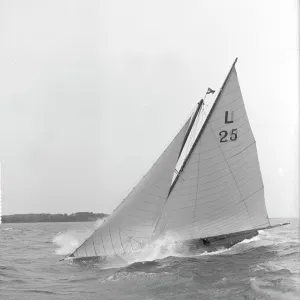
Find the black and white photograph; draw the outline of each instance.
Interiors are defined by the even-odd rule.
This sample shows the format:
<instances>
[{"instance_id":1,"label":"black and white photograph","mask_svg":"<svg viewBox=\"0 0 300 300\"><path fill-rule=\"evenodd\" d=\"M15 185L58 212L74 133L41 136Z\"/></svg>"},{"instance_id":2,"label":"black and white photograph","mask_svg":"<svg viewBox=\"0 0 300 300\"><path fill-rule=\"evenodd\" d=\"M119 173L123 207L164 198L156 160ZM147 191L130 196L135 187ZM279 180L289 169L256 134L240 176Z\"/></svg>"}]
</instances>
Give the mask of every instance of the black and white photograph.
<instances>
[{"instance_id":1,"label":"black and white photograph","mask_svg":"<svg viewBox=\"0 0 300 300\"><path fill-rule=\"evenodd\" d=\"M299 100L299 1L295 0L61 0L0 0L0 300L264 300L295 300L300 298L299 165L300 109Z\"/></svg>"}]
</instances>

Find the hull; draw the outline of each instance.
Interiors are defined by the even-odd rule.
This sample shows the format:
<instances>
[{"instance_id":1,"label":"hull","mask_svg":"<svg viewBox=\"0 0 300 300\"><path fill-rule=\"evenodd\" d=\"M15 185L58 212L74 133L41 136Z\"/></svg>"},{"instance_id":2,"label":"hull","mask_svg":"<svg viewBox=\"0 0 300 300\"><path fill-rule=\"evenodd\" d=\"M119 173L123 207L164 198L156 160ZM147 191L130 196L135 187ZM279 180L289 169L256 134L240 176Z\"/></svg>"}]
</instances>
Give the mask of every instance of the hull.
<instances>
[{"instance_id":1,"label":"hull","mask_svg":"<svg viewBox=\"0 0 300 300\"><path fill-rule=\"evenodd\" d=\"M196 239L193 239L175 242L175 252L179 254L183 254L188 255L195 253L211 252L216 251L222 248L229 248L238 243L246 239L250 239L253 237L259 235L258 230L269 229L286 225L291 224L288 223L275 224L277 225L263 227L255 229L216 236L209 237ZM138 253L128 253L124 254L109 256L102 256L78 257L74 257L72 253L62 260L69 258L73 259L76 261L87 261L109 262L113 261L122 262L130 261L138 256ZM164 252L164 245L161 250ZM165 249L166 253L169 249Z\"/></svg>"},{"instance_id":2,"label":"hull","mask_svg":"<svg viewBox=\"0 0 300 300\"><path fill-rule=\"evenodd\" d=\"M194 253L211 252L216 251L222 248L229 248L238 243L246 239L249 239L259 234L257 230L251 230L251 231L235 233L226 235L223 235L205 238L187 240L175 242L175 252L179 254L186 255L190 255ZM73 258L78 262L82 261L99 262L106 263L110 262L119 263L123 263L127 261L131 261L135 258L138 257L139 253L123 255L115 255L110 257L106 256L99 256L79 258ZM167 249L163 249L164 245L161 249L161 252L168 251Z\"/></svg>"},{"instance_id":3,"label":"hull","mask_svg":"<svg viewBox=\"0 0 300 300\"><path fill-rule=\"evenodd\" d=\"M241 232L211 237L196 239L187 240L182 243L182 248L190 252L209 252L216 251L221 248L229 248L238 243L246 239L250 239L253 237L258 235L258 230L251 230L247 231Z\"/></svg>"}]
</instances>

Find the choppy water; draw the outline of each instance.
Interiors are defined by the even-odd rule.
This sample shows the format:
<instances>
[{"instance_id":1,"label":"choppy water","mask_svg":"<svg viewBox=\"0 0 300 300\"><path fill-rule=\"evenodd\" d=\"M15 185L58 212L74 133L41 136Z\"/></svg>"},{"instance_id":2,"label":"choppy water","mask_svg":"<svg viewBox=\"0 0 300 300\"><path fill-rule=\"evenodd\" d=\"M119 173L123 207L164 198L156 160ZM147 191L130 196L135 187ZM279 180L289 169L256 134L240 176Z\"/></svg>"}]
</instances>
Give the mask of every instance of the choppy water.
<instances>
[{"instance_id":1,"label":"choppy water","mask_svg":"<svg viewBox=\"0 0 300 300\"><path fill-rule=\"evenodd\" d=\"M161 253L159 246L143 260L126 265L115 265L86 262L77 263L70 261L58 261L65 254L73 250L91 231L96 224L90 223L56 223L4 224L0 225L0 300L33 299L131 299L148 300L163 299L300 299L300 293L299 224L297 219L292 219L290 225L260 232L259 236L244 241L227 250L222 249L212 253L206 253L195 256L189 254L178 256L172 251L171 240L161 241L167 245L168 252ZM277 219L271 221L275 224L286 220Z\"/></svg>"}]
</instances>

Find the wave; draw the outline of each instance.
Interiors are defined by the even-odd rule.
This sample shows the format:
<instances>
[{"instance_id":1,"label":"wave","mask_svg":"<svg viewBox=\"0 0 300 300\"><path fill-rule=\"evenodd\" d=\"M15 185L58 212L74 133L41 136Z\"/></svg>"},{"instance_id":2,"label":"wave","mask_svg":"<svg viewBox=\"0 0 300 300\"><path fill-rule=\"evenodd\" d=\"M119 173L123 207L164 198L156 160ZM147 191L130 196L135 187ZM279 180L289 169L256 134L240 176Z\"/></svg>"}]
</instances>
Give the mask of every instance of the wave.
<instances>
[{"instance_id":1,"label":"wave","mask_svg":"<svg viewBox=\"0 0 300 300\"><path fill-rule=\"evenodd\" d=\"M261 299L285 299L294 300L299 299L299 295L297 291L293 291L284 289L281 287L270 286L263 280L257 279L259 278L252 277L250 280L250 285L251 287L256 293L259 297L264 297Z\"/></svg>"},{"instance_id":2,"label":"wave","mask_svg":"<svg viewBox=\"0 0 300 300\"><path fill-rule=\"evenodd\" d=\"M70 230L66 232L61 233L61 232L56 235L53 239L52 242L58 246L59 247L55 250L55 254L60 255L67 255L71 253L77 249L83 242L84 240L90 236L93 232L94 231L101 226L105 220L106 219L100 219L96 220L92 228L86 228L82 231L81 232L73 230Z\"/></svg>"},{"instance_id":3,"label":"wave","mask_svg":"<svg viewBox=\"0 0 300 300\"><path fill-rule=\"evenodd\" d=\"M236 254L253 247L263 246L258 243L262 240L261 236L256 236L242 241L229 248L219 247L212 251L206 251L203 249L192 251L178 243L177 237L169 233L164 236L150 244L140 251L135 253L134 252L134 257L127 258L128 264L131 265L137 262L146 262L160 260L170 257L190 258L191 257L212 256L224 254Z\"/></svg>"},{"instance_id":4,"label":"wave","mask_svg":"<svg viewBox=\"0 0 300 300\"><path fill-rule=\"evenodd\" d=\"M130 272L122 271L109 276L100 282L102 283L106 283L108 281L112 281L129 280L137 278L139 281L140 282L142 280L147 280L154 277L159 276L172 276L172 273L166 272L155 273L147 272Z\"/></svg>"},{"instance_id":5,"label":"wave","mask_svg":"<svg viewBox=\"0 0 300 300\"><path fill-rule=\"evenodd\" d=\"M67 232L65 233L61 233L54 237L53 239L53 243L55 243L59 248L58 247L55 251L55 254L62 255L66 255L74 251L80 244L80 240L77 235L76 232Z\"/></svg>"},{"instance_id":6,"label":"wave","mask_svg":"<svg viewBox=\"0 0 300 300\"><path fill-rule=\"evenodd\" d=\"M43 290L37 290L31 289L33 290L25 290L25 292L30 293L36 293L47 294L56 295L57 293L49 291Z\"/></svg>"},{"instance_id":7,"label":"wave","mask_svg":"<svg viewBox=\"0 0 300 300\"><path fill-rule=\"evenodd\" d=\"M236 244L247 244L253 242L255 242L261 240L261 237L259 236L255 236L249 239L245 239L242 241Z\"/></svg>"},{"instance_id":8,"label":"wave","mask_svg":"<svg viewBox=\"0 0 300 300\"><path fill-rule=\"evenodd\" d=\"M231 250L232 249L228 248L221 247L221 248L215 251L208 252L206 251L198 255L201 256L209 256L218 255L224 253L225 253Z\"/></svg>"}]
</instances>

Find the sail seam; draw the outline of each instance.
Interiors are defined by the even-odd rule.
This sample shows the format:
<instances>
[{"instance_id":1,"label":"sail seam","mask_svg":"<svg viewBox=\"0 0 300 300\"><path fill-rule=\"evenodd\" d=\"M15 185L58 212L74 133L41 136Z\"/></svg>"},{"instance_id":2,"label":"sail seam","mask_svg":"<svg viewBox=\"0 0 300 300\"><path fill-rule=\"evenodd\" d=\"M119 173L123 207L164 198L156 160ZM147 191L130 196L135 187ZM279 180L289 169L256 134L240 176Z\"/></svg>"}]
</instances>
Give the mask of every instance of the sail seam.
<instances>
[{"instance_id":1,"label":"sail seam","mask_svg":"<svg viewBox=\"0 0 300 300\"><path fill-rule=\"evenodd\" d=\"M165 199L165 197L162 197L157 195L151 194L153 193L146 192L147 195L148 193L148 195L162 199ZM143 201L143 202L150 203L152 202Z\"/></svg>"},{"instance_id":2,"label":"sail seam","mask_svg":"<svg viewBox=\"0 0 300 300\"><path fill-rule=\"evenodd\" d=\"M133 236L135 237L127 235L124 231L125 230L133 232L133 231L134 230L128 229L124 228L126 229L122 229L122 232L132 239L133 240L137 242L137 243L141 243L139 241L135 240L135 238L139 238L148 239L148 237L146 236ZM138 232L139 231L134 231L134 232Z\"/></svg>"},{"instance_id":3,"label":"sail seam","mask_svg":"<svg viewBox=\"0 0 300 300\"><path fill-rule=\"evenodd\" d=\"M241 178L238 181L237 179L237 183L239 183L242 185L248 184L248 183L253 181L253 179L257 179L257 173L256 175L254 171L253 173L248 173L245 177ZM242 183L241 182L244 180L246 179L246 182ZM253 167L252 169L248 169L248 170L252 170L253 172Z\"/></svg>"},{"instance_id":4,"label":"sail seam","mask_svg":"<svg viewBox=\"0 0 300 300\"><path fill-rule=\"evenodd\" d=\"M205 204L214 201L218 201L224 199L224 197L225 197L231 194L231 191L227 191L224 193L220 193L226 190L224 189L219 192L202 197L197 197L197 196L195 193L187 195L183 195L181 196L186 196L195 195L199 201L199 199L201 199L210 198L217 194L220 198L221 197L223 198L210 199L206 201L201 201L201 204ZM175 203L173 204L178 205L183 202L182 200L178 200L173 202ZM190 202L194 200L195 200L194 196L193 198L189 199L190 200L185 200L185 202Z\"/></svg>"},{"instance_id":5,"label":"sail seam","mask_svg":"<svg viewBox=\"0 0 300 300\"><path fill-rule=\"evenodd\" d=\"M227 173L223 175L222 176L206 182L202 182L201 185L203 186L207 184L215 181L222 178L228 176L226 175L230 175L230 173ZM190 180L198 180L204 178L203 176L198 178L194 177L192 178L191 176ZM186 185L186 187L192 187L196 185L194 185ZM227 169L222 169L220 172L228 169L226 168ZM177 191L176 188L175 191ZM206 178L206 175L205 176Z\"/></svg>"},{"instance_id":6,"label":"sail seam","mask_svg":"<svg viewBox=\"0 0 300 300\"><path fill-rule=\"evenodd\" d=\"M231 174L229 173L226 174L213 180L203 183L201 183L201 186L205 187L204 186L204 185L214 182L220 179L224 178L229 175ZM213 186L209 188L201 190L198 190L198 192L200 192L212 189L216 187L218 187L225 183L226 182L223 182L218 185L214 186ZM197 186L194 184L192 185L186 185L184 188L183 186L184 190L186 188L191 188ZM193 179L196 180L198 179Z\"/></svg>"},{"instance_id":7,"label":"sail seam","mask_svg":"<svg viewBox=\"0 0 300 300\"><path fill-rule=\"evenodd\" d=\"M221 155L220 153L214 156L209 158L203 159L199 161L198 160L194 162L190 162L191 165L197 164L197 163L206 161L212 159Z\"/></svg>"},{"instance_id":8,"label":"sail seam","mask_svg":"<svg viewBox=\"0 0 300 300\"><path fill-rule=\"evenodd\" d=\"M157 203L153 202L151 202L143 200L142 202L150 205L157 205ZM148 194L148 195L152 196L156 197L153 195ZM165 198L161 198L159 197L157 198L163 199Z\"/></svg>"},{"instance_id":9,"label":"sail seam","mask_svg":"<svg viewBox=\"0 0 300 300\"><path fill-rule=\"evenodd\" d=\"M175 196L180 196L195 195L193 194L197 195L201 193L203 191L198 191L198 193L195 191L191 193L179 194ZM205 198L211 196L212 196L221 192L227 188L225 188L221 190L214 193L199 197L197 196L200 200L200 198ZM229 186L229 187L233 185L234 183ZM194 188L196 186L195 184Z\"/></svg>"},{"instance_id":10,"label":"sail seam","mask_svg":"<svg viewBox=\"0 0 300 300\"><path fill-rule=\"evenodd\" d=\"M86 243L88 239L83 243L85 244L83 244L86 255L87 256L88 256L86 248Z\"/></svg>"},{"instance_id":11,"label":"sail seam","mask_svg":"<svg viewBox=\"0 0 300 300\"><path fill-rule=\"evenodd\" d=\"M139 245L139 241L136 240L132 237L127 234L122 230L121 230L129 239L131 246L133 251L136 251L138 249L134 249L132 246L131 240L132 240L138 243Z\"/></svg>"},{"instance_id":12,"label":"sail seam","mask_svg":"<svg viewBox=\"0 0 300 300\"><path fill-rule=\"evenodd\" d=\"M204 226L201 224L196 224L200 222L198 220L195 224L195 225L180 229L175 229L181 226L180 225L182 226L182 224L178 224L178 226L174 228L172 228L172 231L177 231L177 232L193 228L193 227L201 225L201 229L208 228L213 229L211 228L217 227L215 228L220 228L220 226L225 226L222 224L226 224L227 221L228 223L228 219L224 219L220 218L219 220L222 221L214 224L216 225L211 226L210 223L216 220L214 219L208 219L206 225ZM238 221L239 219L243 220L245 214L246 216L247 214L247 212L241 213L243 214L239 216L235 216L235 212L229 215L229 216L233 217L233 216L235 217L235 221ZM240 224L240 222L231 222L230 225L236 224ZM204 220L206 220L205 218ZM169 224L171 224L170 222Z\"/></svg>"},{"instance_id":13,"label":"sail seam","mask_svg":"<svg viewBox=\"0 0 300 300\"><path fill-rule=\"evenodd\" d=\"M209 167L212 167L223 163L225 161L220 161L222 162L219 162L209 165ZM198 162L198 166L201 164L201 160L200 159L196 162ZM189 170L189 168L186 168L186 170ZM197 167L197 171L199 168L200 167ZM194 165L196 164L192 164L190 165ZM197 153L199 154L201 153ZM197 155L199 156L201 155Z\"/></svg>"},{"instance_id":14,"label":"sail seam","mask_svg":"<svg viewBox=\"0 0 300 300\"><path fill-rule=\"evenodd\" d=\"M138 208L138 207L134 209L138 210L148 212L152 214L154 213L155 214L157 213L154 211L147 210L142 208Z\"/></svg>"},{"instance_id":15,"label":"sail seam","mask_svg":"<svg viewBox=\"0 0 300 300\"><path fill-rule=\"evenodd\" d=\"M241 99L241 96L239 96L239 97L228 103L227 103L224 105L217 108L215 109L217 110L225 107L231 104L236 102L237 101ZM236 91L237 90L233 91L236 92Z\"/></svg>"},{"instance_id":16,"label":"sail seam","mask_svg":"<svg viewBox=\"0 0 300 300\"><path fill-rule=\"evenodd\" d=\"M108 229L110 237L112 247L115 254L116 254L116 253L113 243L111 233L110 228L108 225Z\"/></svg>"},{"instance_id":17,"label":"sail seam","mask_svg":"<svg viewBox=\"0 0 300 300\"><path fill-rule=\"evenodd\" d=\"M220 193L226 189L224 189L220 191L206 196L198 197L197 196L195 192L193 193L186 194L178 196L179 197L181 197L193 195L199 199L201 199L213 196ZM221 196L222 196L222 197L227 195L231 192L229 190L228 192L222 195L218 195ZM178 201L174 201L174 203L181 203L184 201L180 200L176 200ZM193 199L195 198L188 200L184 200L188 202L189 201L195 200ZM210 200L208 201L213 201L211 200Z\"/></svg>"},{"instance_id":18,"label":"sail seam","mask_svg":"<svg viewBox=\"0 0 300 300\"><path fill-rule=\"evenodd\" d=\"M220 149L220 148L218 145L217 147L211 148L204 151L198 153L203 154L209 152L213 150ZM247 129L246 131L239 135L240 138L242 136L252 130L251 129L252 128ZM225 151L224 153L226 153L242 145L238 145L238 146L233 147ZM226 146L226 145L227 144L223 145ZM231 158L230 156L229 158Z\"/></svg>"},{"instance_id":19,"label":"sail seam","mask_svg":"<svg viewBox=\"0 0 300 300\"><path fill-rule=\"evenodd\" d=\"M224 226L224 224L227 224L231 226L236 223L240 224L240 222L235 222L239 220L243 220L246 215L247 217L247 213L246 211L241 214L237 216L235 211L233 211L225 217L222 217L218 218L218 222L216 222L213 226L210 224L208 223L215 222L215 219L205 219L206 224L207 225L203 226L201 224L202 228L213 228L214 226L217 227ZM229 221L231 217L234 217L234 222L229 222ZM220 215L219 213L218 216Z\"/></svg>"},{"instance_id":20,"label":"sail seam","mask_svg":"<svg viewBox=\"0 0 300 300\"><path fill-rule=\"evenodd\" d=\"M241 146L245 146L243 145L238 145L233 147L229 149L228 149L222 153L226 154L231 151ZM251 130L251 128L248 128L250 129L246 129L248 130L239 135L239 138L245 134L250 133L248 132L252 133ZM233 156L228 157L228 159L229 159L235 155L231 155ZM246 147L247 148L249 145L246 146ZM225 144L224 146L226 146Z\"/></svg>"},{"instance_id":21,"label":"sail seam","mask_svg":"<svg viewBox=\"0 0 300 300\"><path fill-rule=\"evenodd\" d=\"M120 241L123 251L123 253L127 253L126 252L124 248L121 236L120 232L120 228L118 228L118 230Z\"/></svg>"},{"instance_id":22,"label":"sail seam","mask_svg":"<svg viewBox=\"0 0 300 300\"><path fill-rule=\"evenodd\" d=\"M227 167L220 170L218 170L212 173L206 174L198 178L199 179L209 176L213 175L217 173L227 169L227 168ZM196 178L198 177L193 177ZM190 178L192 178L191 176Z\"/></svg>"},{"instance_id":23,"label":"sail seam","mask_svg":"<svg viewBox=\"0 0 300 300\"><path fill-rule=\"evenodd\" d=\"M201 205L206 204L218 201L218 203L214 205L210 205L210 206L205 205L206 207L210 207L211 208L216 206L220 204L221 203L226 203L224 202L228 200L228 198L222 197L224 198L214 199L213 199L209 201L198 203L197 202L198 206L200 203ZM189 205L191 206L187 206L174 209L170 210L170 212L174 211L174 212L185 209L194 207L194 205ZM230 194L226 194L223 196L227 196ZM199 209L197 210L196 208L196 211L200 211ZM198 199L194 199L192 200L196 200ZM236 201L235 204L237 204Z\"/></svg>"},{"instance_id":24,"label":"sail seam","mask_svg":"<svg viewBox=\"0 0 300 300\"><path fill-rule=\"evenodd\" d=\"M104 249L104 253L106 256L106 251L104 245L102 234L100 234L101 239L103 248Z\"/></svg>"},{"instance_id":25,"label":"sail seam","mask_svg":"<svg viewBox=\"0 0 300 300\"><path fill-rule=\"evenodd\" d=\"M255 141L245 147L244 149L238 152L238 153L228 157L227 159L230 159L235 156L247 149L248 147L255 143ZM233 147L228 150L227 150L223 153L226 154L231 151L241 146L245 146L243 145L238 145L234 147ZM250 132L251 132L250 127L248 131L247 129L247 133ZM240 137L245 133L241 134L238 136Z\"/></svg>"},{"instance_id":26,"label":"sail seam","mask_svg":"<svg viewBox=\"0 0 300 300\"><path fill-rule=\"evenodd\" d=\"M217 180L225 177L229 175L231 173L226 173L228 174L222 175L222 176L210 181L202 183L202 186L209 183L213 182ZM199 177L198 181L200 179Z\"/></svg>"},{"instance_id":27,"label":"sail seam","mask_svg":"<svg viewBox=\"0 0 300 300\"><path fill-rule=\"evenodd\" d=\"M236 217L233 215L230 216L233 217L234 217L234 221L231 221L229 224L228 220L224 220L221 222L214 224L216 225L201 227L204 228L209 228L210 230L214 229L215 230L222 231L226 225L230 225L228 226L232 227L232 225L239 225L240 228L241 224L241 221L243 221L245 217L246 215L247 217L247 212L246 212L241 215L237 217ZM224 234L226 234L225 232Z\"/></svg>"},{"instance_id":28,"label":"sail seam","mask_svg":"<svg viewBox=\"0 0 300 300\"><path fill-rule=\"evenodd\" d=\"M211 190L215 188L222 187L225 185L226 188L229 184L229 181L224 181L226 182L223 182L220 184L216 186L213 186L213 187L201 190L197 190L197 194L201 194L203 192Z\"/></svg>"},{"instance_id":29,"label":"sail seam","mask_svg":"<svg viewBox=\"0 0 300 300\"><path fill-rule=\"evenodd\" d=\"M236 200L229 203L228 202L229 199L231 199L235 199L231 197L227 198L224 197L231 196L230 193L230 192L222 196L226 196L218 199L214 199L212 200L199 203L198 204L205 205L205 206L211 208L212 208L218 205L223 203L227 203L228 204L222 207L223 208L224 208L233 204L238 204L242 202L243 201L239 201L237 202ZM178 208L170 211L170 212L172 211L176 212L176 211L184 209L193 207L193 205L189 206L187 206L182 208ZM214 205L213 205L208 206L204 204L211 204L209 203L214 203ZM200 211L202 209L196 209L196 211ZM216 201L218 201L217 203L216 205ZM251 197L251 196L252 195L248 196Z\"/></svg>"},{"instance_id":30,"label":"sail seam","mask_svg":"<svg viewBox=\"0 0 300 300\"><path fill-rule=\"evenodd\" d=\"M193 221L193 225L195 221L195 214L197 203L197 195L194 203L194 210ZM197 180L196 195L198 194L199 185L199 181ZM199 176L199 165L198 163L198 169L197 167L198 174L198 178ZM200 160L200 154L198 154L199 158Z\"/></svg>"},{"instance_id":31,"label":"sail seam","mask_svg":"<svg viewBox=\"0 0 300 300\"><path fill-rule=\"evenodd\" d=\"M196 193L197 194L201 194L203 192L211 190L218 187L223 186L226 182L226 181L218 185L207 189L194 191L194 192L186 194L179 194L176 196L181 196L192 195ZM215 193L206 195L199 198L203 198L214 195L218 193L223 191L227 186L225 186L225 188ZM189 189L193 187L197 187L198 186L196 183L195 185L191 185L186 187L186 189ZM231 182L231 185L230 183L229 187L233 186L236 182L235 180L235 182ZM241 177L238 182L243 179L245 179L248 177ZM245 184L249 182L251 181L249 180L244 183ZM227 175L231 174L232 173L228 173ZM228 181L227 181L228 184L230 182ZM218 179L220 179L219 177Z\"/></svg>"},{"instance_id":32,"label":"sail seam","mask_svg":"<svg viewBox=\"0 0 300 300\"><path fill-rule=\"evenodd\" d=\"M98 256L95 246L94 242L94 238L92 234L92 240L95 253L96 256Z\"/></svg>"},{"instance_id":33,"label":"sail seam","mask_svg":"<svg viewBox=\"0 0 300 300\"><path fill-rule=\"evenodd\" d=\"M239 152L227 158L229 159L236 156L240 154L249 148L253 145L256 144L256 141L254 140L255 141L248 146Z\"/></svg>"},{"instance_id":34,"label":"sail seam","mask_svg":"<svg viewBox=\"0 0 300 300\"><path fill-rule=\"evenodd\" d=\"M140 216L131 214L127 214L127 216L134 217L136 218L145 220L145 217ZM149 219L147 220L151 220L153 219Z\"/></svg>"},{"instance_id":35,"label":"sail seam","mask_svg":"<svg viewBox=\"0 0 300 300\"><path fill-rule=\"evenodd\" d=\"M131 241L131 237L124 232L123 231L123 230L119 228L119 231L126 235L127 236L131 246L132 251L135 251L133 248Z\"/></svg>"},{"instance_id":36,"label":"sail seam","mask_svg":"<svg viewBox=\"0 0 300 300\"><path fill-rule=\"evenodd\" d=\"M232 168L233 172L238 172L242 170L243 171L248 171L253 169L253 167L257 167L258 163L259 164L257 160L255 160L245 161L245 160L244 156L243 159L237 162L241 164L234 164L235 168ZM242 176L241 178L243 178Z\"/></svg>"},{"instance_id":37,"label":"sail seam","mask_svg":"<svg viewBox=\"0 0 300 300\"><path fill-rule=\"evenodd\" d=\"M238 85L237 89L234 90L227 93L228 94L223 94L223 97L225 97L239 90L240 90L240 86L238 84L237 87ZM231 82L229 81L233 81L233 79L229 79L227 83L227 84Z\"/></svg>"},{"instance_id":38,"label":"sail seam","mask_svg":"<svg viewBox=\"0 0 300 300\"><path fill-rule=\"evenodd\" d=\"M225 211L229 210L231 207L229 207L233 205L233 204L237 205L235 204L240 204L244 201L241 201L237 203L230 203L226 206L221 209L223 210L218 213L213 215L211 215L212 219L216 216L220 215L221 214ZM202 210L197 210L200 211ZM205 217L204 219L206 219ZM225 208L227 209L224 209Z\"/></svg>"},{"instance_id":39,"label":"sail seam","mask_svg":"<svg viewBox=\"0 0 300 300\"><path fill-rule=\"evenodd\" d=\"M258 164L259 166L259 162L257 161L246 161L246 162L240 165L234 167L236 168L232 169L234 173L235 172L238 170L241 170L246 171L251 170L254 168L252 167L257 167Z\"/></svg>"},{"instance_id":40,"label":"sail seam","mask_svg":"<svg viewBox=\"0 0 300 300\"><path fill-rule=\"evenodd\" d=\"M228 157L228 160L242 153L249 148L254 144L255 144L255 142L253 143L237 153L230 157ZM246 157L242 156L241 157L241 158L230 164L232 165L236 164L236 163L241 161ZM255 152L254 152L252 153L251 153L248 155L249 161L253 158L250 156L254 155L252 156L256 158L255 156Z\"/></svg>"},{"instance_id":41,"label":"sail seam","mask_svg":"<svg viewBox=\"0 0 300 300\"><path fill-rule=\"evenodd\" d=\"M149 225L151 224L139 224L139 226L144 227L153 227L153 224ZM134 216L133 216L131 217L136 217ZM143 219L144 219L144 218L143 217ZM150 219L149 218L149 220L150 220Z\"/></svg>"},{"instance_id":42,"label":"sail seam","mask_svg":"<svg viewBox=\"0 0 300 300\"><path fill-rule=\"evenodd\" d=\"M123 229L124 234L125 233L124 230L129 231L134 233L132 234L140 233L142 234L146 232L142 230L136 230L134 231L130 229L125 229L127 228ZM138 236L134 235L134 236L131 237L134 238L148 238L148 235L144 236ZM148 232L147 230L146 235Z\"/></svg>"},{"instance_id":43,"label":"sail seam","mask_svg":"<svg viewBox=\"0 0 300 300\"><path fill-rule=\"evenodd\" d=\"M184 224L176 224L178 225L170 230L178 232L191 229L192 228L196 226L201 226L201 229L209 228L210 229L223 227L226 222L228 222L228 219L220 219L219 218L220 222L216 223L212 226L209 224L213 221L216 221L212 219L210 220L208 220L205 226L199 221L196 222L195 225L186 227L181 229L178 229L179 227L183 225ZM240 224L239 220L243 220L244 216L247 216L247 212L244 212L243 214L237 217L236 218L234 214L229 215L232 217L234 216L236 222L231 222L230 225L236 224ZM169 224L171 224L170 222Z\"/></svg>"},{"instance_id":44,"label":"sail seam","mask_svg":"<svg viewBox=\"0 0 300 300\"><path fill-rule=\"evenodd\" d=\"M201 194L201 193L212 189L217 188L221 186L224 186L225 183L229 183L231 181L225 181L218 185L207 189L200 190L197 188L197 191L194 191L190 193L183 193L175 195L175 197L185 196L190 195L197 194ZM253 175L253 173L248 173L246 176L242 177L238 180L233 180L236 182L231 182L230 186L228 187L232 186L238 182L242 181L242 180L246 179L248 180L244 183L242 184L244 185L251 181L253 177L251 176L249 179L249 175ZM225 188L215 193L214 193L199 197L199 198L203 198L217 194L220 192L221 192L226 189L226 185ZM197 187L198 187L198 184L194 184L196 185L190 185L185 187L184 189L189 190L190 188ZM236 176L232 173L227 173L226 175L216 179L215 181L224 177L231 174L231 175ZM253 168L250 168L243 171L253 170ZM226 168L226 170L228 169L230 168ZM181 189L181 191L185 191L183 190ZM206 182L209 183L211 182ZM174 192L175 193L176 189Z\"/></svg>"},{"instance_id":45,"label":"sail seam","mask_svg":"<svg viewBox=\"0 0 300 300\"><path fill-rule=\"evenodd\" d=\"M238 203L245 201L255 194L257 193L264 188L263 184L259 189L254 192Z\"/></svg>"}]
</instances>

